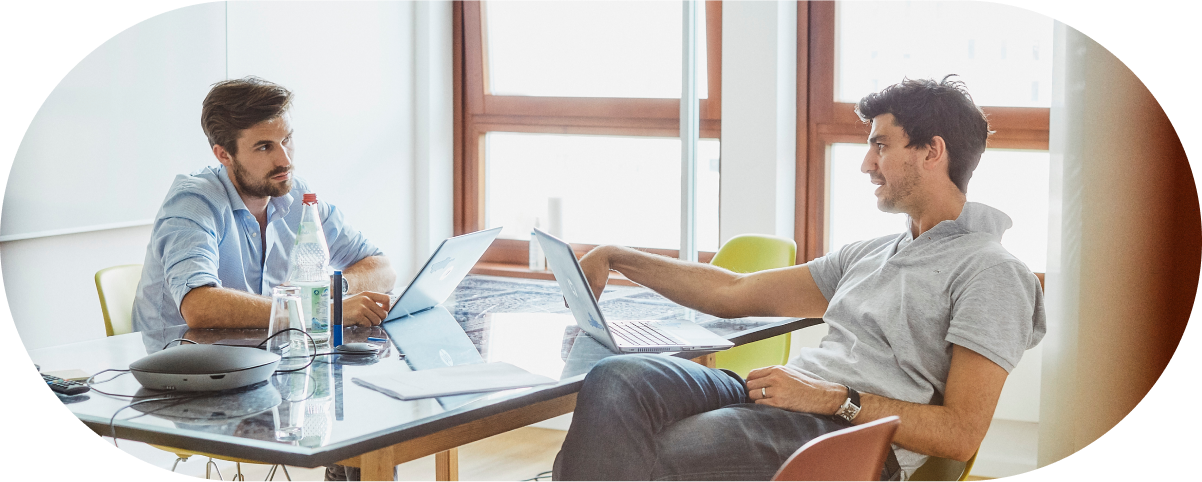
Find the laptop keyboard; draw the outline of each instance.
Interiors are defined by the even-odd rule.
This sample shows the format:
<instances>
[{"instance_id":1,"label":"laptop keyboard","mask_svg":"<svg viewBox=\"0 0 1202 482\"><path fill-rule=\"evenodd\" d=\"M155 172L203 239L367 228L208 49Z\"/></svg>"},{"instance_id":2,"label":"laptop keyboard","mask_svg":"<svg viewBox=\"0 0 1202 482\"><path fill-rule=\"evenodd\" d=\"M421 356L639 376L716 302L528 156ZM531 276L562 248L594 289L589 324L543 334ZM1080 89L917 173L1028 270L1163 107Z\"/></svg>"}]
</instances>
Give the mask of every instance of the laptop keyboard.
<instances>
[{"instance_id":1,"label":"laptop keyboard","mask_svg":"<svg viewBox=\"0 0 1202 482\"><path fill-rule=\"evenodd\" d=\"M663 332L649 322L643 321L622 321L620 322L610 322L609 327L611 332L626 344L635 346L658 345L682 345L682 341L671 335Z\"/></svg>"}]
</instances>

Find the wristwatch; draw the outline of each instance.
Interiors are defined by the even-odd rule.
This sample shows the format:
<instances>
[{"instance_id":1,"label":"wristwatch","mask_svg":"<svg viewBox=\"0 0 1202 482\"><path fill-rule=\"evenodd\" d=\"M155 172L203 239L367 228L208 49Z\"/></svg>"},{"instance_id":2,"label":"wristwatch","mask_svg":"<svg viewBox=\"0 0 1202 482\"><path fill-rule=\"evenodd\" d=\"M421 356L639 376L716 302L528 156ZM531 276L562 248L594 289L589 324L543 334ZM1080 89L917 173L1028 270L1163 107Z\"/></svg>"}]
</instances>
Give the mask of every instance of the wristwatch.
<instances>
[{"instance_id":1,"label":"wristwatch","mask_svg":"<svg viewBox=\"0 0 1202 482\"><path fill-rule=\"evenodd\" d=\"M848 397L843 403L835 414L836 415L843 418L849 422L853 421L860 411L861 407L859 393L853 389L845 385L848 392Z\"/></svg>"}]
</instances>

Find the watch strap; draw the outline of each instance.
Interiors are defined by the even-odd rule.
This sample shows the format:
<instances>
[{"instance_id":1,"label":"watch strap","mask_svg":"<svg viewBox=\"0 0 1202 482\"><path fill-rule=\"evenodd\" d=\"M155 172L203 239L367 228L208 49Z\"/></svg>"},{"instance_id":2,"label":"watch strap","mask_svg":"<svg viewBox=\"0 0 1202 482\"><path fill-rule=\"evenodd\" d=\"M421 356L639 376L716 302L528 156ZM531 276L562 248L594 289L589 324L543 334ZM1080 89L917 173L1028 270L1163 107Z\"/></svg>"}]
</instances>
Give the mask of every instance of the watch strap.
<instances>
[{"instance_id":1,"label":"watch strap","mask_svg":"<svg viewBox=\"0 0 1202 482\"><path fill-rule=\"evenodd\" d=\"M848 392L848 397L834 415L841 417L849 422L853 421L860 411L861 407L859 393L853 389L845 385L844 385Z\"/></svg>"}]
</instances>

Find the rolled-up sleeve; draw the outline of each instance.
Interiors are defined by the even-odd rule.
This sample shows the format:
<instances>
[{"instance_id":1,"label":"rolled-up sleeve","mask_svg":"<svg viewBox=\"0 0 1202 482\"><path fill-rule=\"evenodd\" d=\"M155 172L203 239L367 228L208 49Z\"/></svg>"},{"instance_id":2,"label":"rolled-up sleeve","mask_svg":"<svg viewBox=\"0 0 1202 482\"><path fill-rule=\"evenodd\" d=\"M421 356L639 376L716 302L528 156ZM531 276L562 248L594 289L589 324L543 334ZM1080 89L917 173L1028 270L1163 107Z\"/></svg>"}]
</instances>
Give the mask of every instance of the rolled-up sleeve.
<instances>
[{"instance_id":1,"label":"rolled-up sleeve","mask_svg":"<svg viewBox=\"0 0 1202 482\"><path fill-rule=\"evenodd\" d=\"M194 288L202 286L222 286L218 276L219 258L219 226L220 218L213 205L202 197L189 193L182 193L164 204L164 214L156 223L151 244L153 251L163 266L164 280L178 310L185 295Z\"/></svg>"}]
</instances>

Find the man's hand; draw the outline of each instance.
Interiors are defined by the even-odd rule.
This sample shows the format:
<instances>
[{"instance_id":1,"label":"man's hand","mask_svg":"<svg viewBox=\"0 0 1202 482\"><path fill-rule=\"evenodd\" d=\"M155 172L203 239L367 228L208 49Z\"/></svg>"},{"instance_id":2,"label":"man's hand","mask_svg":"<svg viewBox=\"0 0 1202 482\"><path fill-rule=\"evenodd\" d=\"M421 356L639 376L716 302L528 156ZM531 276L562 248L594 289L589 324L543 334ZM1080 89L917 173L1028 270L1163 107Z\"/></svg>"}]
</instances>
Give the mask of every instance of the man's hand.
<instances>
[{"instance_id":1,"label":"man's hand","mask_svg":"<svg viewBox=\"0 0 1202 482\"><path fill-rule=\"evenodd\" d=\"M352 296L343 299L343 326L352 325L372 326L379 325L387 314L390 300L387 294L368 291L364 291Z\"/></svg>"},{"instance_id":2,"label":"man's hand","mask_svg":"<svg viewBox=\"0 0 1202 482\"><path fill-rule=\"evenodd\" d=\"M771 366L753 370L749 373L746 381L750 399L757 404L763 404L792 411L831 415L835 413L846 399L848 390L842 385L813 378L808 376L791 366Z\"/></svg>"},{"instance_id":3,"label":"man's hand","mask_svg":"<svg viewBox=\"0 0 1202 482\"><path fill-rule=\"evenodd\" d=\"M594 298L599 299L608 281L611 265L609 256L612 246L598 246L587 253L580 260L580 266L593 292Z\"/></svg>"}]
</instances>

